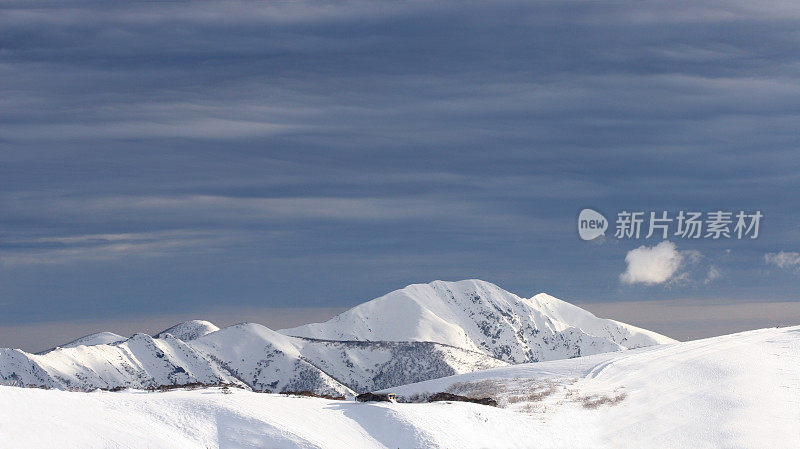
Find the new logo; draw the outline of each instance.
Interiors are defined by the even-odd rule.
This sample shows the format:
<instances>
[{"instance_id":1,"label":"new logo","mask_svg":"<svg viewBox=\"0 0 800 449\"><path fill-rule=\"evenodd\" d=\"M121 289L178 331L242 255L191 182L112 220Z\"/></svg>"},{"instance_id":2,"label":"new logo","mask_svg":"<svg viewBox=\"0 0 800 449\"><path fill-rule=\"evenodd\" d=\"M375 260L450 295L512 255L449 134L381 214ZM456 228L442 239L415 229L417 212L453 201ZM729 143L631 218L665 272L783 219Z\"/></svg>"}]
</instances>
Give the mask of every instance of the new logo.
<instances>
[{"instance_id":1,"label":"new logo","mask_svg":"<svg viewBox=\"0 0 800 449\"><path fill-rule=\"evenodd\" d=\"M603 236L608 227L608 220L600 213L591 209L583 209L578 216L578 232L581 239L588 241Z\"/></svg>"}]
</instances>

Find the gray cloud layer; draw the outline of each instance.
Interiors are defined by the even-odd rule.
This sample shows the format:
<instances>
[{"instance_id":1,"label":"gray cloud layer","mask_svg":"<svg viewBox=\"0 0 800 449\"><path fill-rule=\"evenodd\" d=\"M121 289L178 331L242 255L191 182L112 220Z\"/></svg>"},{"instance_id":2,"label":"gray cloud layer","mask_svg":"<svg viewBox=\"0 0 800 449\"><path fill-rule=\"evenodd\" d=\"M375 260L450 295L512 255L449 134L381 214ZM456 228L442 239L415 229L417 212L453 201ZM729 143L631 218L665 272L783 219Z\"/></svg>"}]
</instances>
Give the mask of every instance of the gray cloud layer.
<instances>
[{"instance_id":1,"label":"gray cloud layer","mask_svg":"<svg viewBox=\"0 0 800 449\"><path fill-rule=\"evenodd\" d=\"M588 245L575 237L574 218L583 206L601 210L760 209L766 214L761 237L756 242L676 242L679 248L702 251L725 276L713 283L682 286L684 296L796 299L797 273L769 269L764 253L798 250L798 128L800 111L799 42L800 9L795 2L613 2L352 2L337 4L297 2L253 3L230 2L122 3L78 2L7 2L0 5L0 320L11 324L87 316L118 317L135 312L171 313L203 306L343 306L412 282L480 276L520 293L544 290L567 299L594 301L669 297L674 291L618 284L626 252L646 242L627 241Z\"/></svg>"}]
</instances>

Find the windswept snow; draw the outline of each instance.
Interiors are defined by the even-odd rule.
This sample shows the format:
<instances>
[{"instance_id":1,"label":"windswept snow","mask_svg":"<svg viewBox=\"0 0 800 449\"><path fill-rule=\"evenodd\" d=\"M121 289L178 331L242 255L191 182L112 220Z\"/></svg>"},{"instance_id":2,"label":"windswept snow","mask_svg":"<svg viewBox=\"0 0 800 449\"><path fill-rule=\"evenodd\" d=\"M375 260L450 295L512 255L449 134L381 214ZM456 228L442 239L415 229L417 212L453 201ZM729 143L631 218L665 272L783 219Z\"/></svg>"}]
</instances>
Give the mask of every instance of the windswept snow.
<instances>
[{"instance_id":1,"label":"windswept snow","mask_svg":"<svg viewBox=\"0 0 800 449\"><path fill-rule=\"evenodd\" d=\"M530 299L524 299L491 283L479 280L466 280L454 282L435 281L428 284L415 284L360 305L323 323L316 323L279 331L287 335L334 340L389 341L430 341L479 352L513 363L553 360L673 342L670 338L623 323L596 317L589 312L546 294L539 294Z\"/></svg>"},{"instance_id":2,"label":"windswept snow","mask_svg":"<svg viewBox=\"0 0 800 449\"><path fill-rule=\"evenodd\" d=\"M509 366L413 384L393 389L404 396L452 389L494 394L504 407L497 408L466 403L363 403L292 397L237 390L225 395L220 389L150 393L136 391L79 393L0 386L0 448L29 448L141 448L467 448L699 448L794 449L800 439L800 326L788 328L759 330L715 338L556 361Z\"/></svg>"}]
</instances>

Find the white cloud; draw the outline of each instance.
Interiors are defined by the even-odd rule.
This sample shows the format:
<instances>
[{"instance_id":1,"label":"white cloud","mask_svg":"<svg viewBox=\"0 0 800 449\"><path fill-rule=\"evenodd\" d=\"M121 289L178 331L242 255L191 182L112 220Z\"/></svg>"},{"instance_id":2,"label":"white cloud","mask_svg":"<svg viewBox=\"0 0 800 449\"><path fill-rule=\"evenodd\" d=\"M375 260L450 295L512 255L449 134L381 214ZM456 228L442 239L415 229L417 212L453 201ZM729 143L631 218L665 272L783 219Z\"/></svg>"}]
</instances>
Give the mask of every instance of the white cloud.
<instances>
[{"instance_id":1,"label":"white cloud","mask_svg":"<svg viewBox=\"0 0 800 449\"><path fill-rule=\"evenodd\" d=\"M687 273L678 273L684 261L695 262L702 257L698 251L678 251L674 243L667 241L663 241L657 245L650 247L643 245L628 252L625 259L627 266L626 271L619 276L622 283L629 284L642 283L647 285L660 284L670 281L686 280Z\"/></svg>"},{"instance_id":2,"label":"white cloud","mask_svg":"<svg viewBox=\"0 0 800 449\"><path fill-rule=\"evenodd\" d=\"M705 279L703 282L704 284L708 284L722 277L722 273L716 266L712 265L713 266L710 266Z\"/></svg>"},{"instance_id":3,"label":"white cloud","mask_svg":"<svg viewBox=\"0 0 800 449\"><path fill-rule=\"evenodd\" d=\"M779 268L783 269L796 268L800 269L800 253L796 252L789 252L781 251L777 253L766 253L764 257L767 264L774 265Z\"/></svg>"}]
</instances>

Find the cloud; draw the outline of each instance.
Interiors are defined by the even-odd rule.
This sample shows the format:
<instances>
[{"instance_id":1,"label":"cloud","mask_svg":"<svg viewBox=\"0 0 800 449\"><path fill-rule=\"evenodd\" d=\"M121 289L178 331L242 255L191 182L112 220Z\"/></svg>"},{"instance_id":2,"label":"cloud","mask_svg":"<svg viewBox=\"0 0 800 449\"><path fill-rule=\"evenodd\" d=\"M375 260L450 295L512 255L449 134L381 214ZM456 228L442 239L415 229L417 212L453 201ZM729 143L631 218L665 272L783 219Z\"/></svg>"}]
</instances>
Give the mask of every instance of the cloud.
<instances>
[{"instance_id":1,"label":"cloud","mask_svg":"<svg viewBox=\"0 0 800 449\"><path fill-rule=\"evenodd\" d=\"M800 269L800 253L796 252L789 252L781 251L776 253L766 253L764 257L765 261L768 265L773 265L781 269L786 269L795 268Z\"/></svg>"},{"instance_id":2,"label":"cloud","mask_svg":"<svg viewBox=\"0 0 800 449\"><path fill-rule=\"evenodd\" d=\"M392 288L437 277L483 277L520 291L544 289L571 298L609 299L618 292L596 288L623 269L604 263L614 242L582 244L562 222L586 205L611 211L652 198L652 207L743 208L756 205L770 217L770 231L747 245L759 257L775 248L793 248L796 236L777 233L796 224L787 212L800 208L800 197L783 195L799 183L795 145L799 89L796 32L800 10L796 2L655 4L651 2L465 2L221 2L5 2L0 5L0 74L2 123L0 189L0 296L13 302L0 313L0 322L118 312L123 306L110 298L126 296L125 307L192 308L229 298L231 306L256 301L279 305L301 298L324 298L332 304L382 294ZM729 282L714 284L715 294L794 296L797 285L763 283L744 274L751 265L733 257L721 265ZM711 263L694 265L684 252L683 262L667 283L704 282Z\"/></svg>"},{"instance_id":3,"label":"cloud","mask_svg":"<svg viewBox=\"0 0 800 449\"><path fill-rule=\"evenodd\" d=\"M691 262L697 261L702 255L696 251L678 251L674 242L664 241L652 247L643 245L628 252L625 259L627 266L626 271L620 275L620 281L626 284L633 284L640 283L648 285L660 284L670 281L687 280L688 273L678 273L686 261Z\"/></svg>"},{"instance_id":4,"label":"cloud","mask_svg":"<svg viewBox=\"0 0 800 449\"><path fill-rule=\"evenodd\" d=\"M4 242L9 247L0 254L0 266L43 265L63 264L78 261L106 261L134 256L139 257L163 257L178 254L195 254L206 251L211 247L229 244L232 240L231 236L206 232L187 230L142 233L96 234L69 236L45 237L15 240Z\"/></svg>"},{"instance_id":5,"label":"cloud","mask_svg":"<svg viewBox=\"0 0 800 449\"><path fill-rule=\"evenodd\" d=\"M704 284L708 284L722 277L722 272L716 266L712 265L708 270L706 277L703 282Z\"/></svg>"},{"instance_id":6,"label":"cloud","mask_svg":"<svg viewBox=\"0 0 800 449\"><path fill-rule=\"evenodd\" d=\"M292 126L264 121L250 121L240 118L230 119L208 118L200 118L158 124L155 120L145 121L123 121L116 123L98 123L93 126L86 124L60 124L45 130L36 125L23 125L15 128L7 137L14 139L28 139L46 141L63 141L69 139L126 139L188 138L241 139L247 137L261 137L299 130L299 126Z\"/></svg>"}]
</instances>

